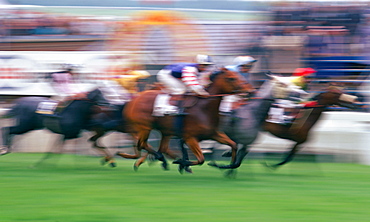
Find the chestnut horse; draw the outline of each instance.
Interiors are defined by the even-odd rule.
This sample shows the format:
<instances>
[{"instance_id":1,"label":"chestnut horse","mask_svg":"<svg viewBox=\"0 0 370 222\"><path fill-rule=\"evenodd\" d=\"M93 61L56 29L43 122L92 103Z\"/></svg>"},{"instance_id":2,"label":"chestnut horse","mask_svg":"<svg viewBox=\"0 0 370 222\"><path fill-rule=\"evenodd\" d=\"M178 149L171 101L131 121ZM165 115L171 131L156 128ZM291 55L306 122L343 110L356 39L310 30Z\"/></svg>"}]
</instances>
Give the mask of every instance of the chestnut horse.
<instances>
[{"instance_id":1,"label":"chestnut horse","mask_svg":"<svg viewBox=\"0 0 370 222\"><path fill-rule=\"evenodd\" d=\"M276 164L268 166L272 168L276 168L285 164L291 161L296 153L299 151L301 144L307 141L310 131L312 128L320 118L323 112L330 106L336 105L353 109L357 107L356 104L357 97L345 94L343 92L340 87L331 86L325 91L321 93L314 97L314 102L309 106L305 108L299 113L303 115L292 124L281 124L269 122L266 121L263 126L263 130L268 132L277 137L293 141L295 143L284 159L284 160Z\"/></svg>"},{"instance_id":2,"label":"chestnut horse","mask_svg":"<svg viewBox=\"0 0 370 222\"><path fill-rule=\"evenodd\" d=\"M206 140L214 140L222 144L230 145L232 152L232 160L236 156L236 143L222 132L218 131L219 121L219 106L224 95L249 92L254 90L252 86L248 84L235 72L223 68L209 76L212 82L206 89L210 95L209 97L200 97L192 95L185 95L184 100L194 100L192 106L185 106L185 111L188 115L180 116L176 116L166 115L162 117L153 116L153 107L156 97L160 94L164 93L160 90L152 90L144 91L126 105L124 111L124 115L129 124L137 134L137 150L135 155L131 155L123 153L117 153L117 155L127 158L141 158L140 150L148 148L147 140L152 129L156 129L161 133L162 137L157 156L163 152L173 159L178 159L173 163L177 163L184 167L194 165L200 165L204 163L204 157L199 145L199 141ZM196 161L191 161L178 158L169 148L169 140L174 136L182 138L194 154L197 159ZM167 165L164 159L160 159L163 163L162 166L166 169ZM139 161L135 165L137 168L143 161Z\"/></svg>"}]
</instances>

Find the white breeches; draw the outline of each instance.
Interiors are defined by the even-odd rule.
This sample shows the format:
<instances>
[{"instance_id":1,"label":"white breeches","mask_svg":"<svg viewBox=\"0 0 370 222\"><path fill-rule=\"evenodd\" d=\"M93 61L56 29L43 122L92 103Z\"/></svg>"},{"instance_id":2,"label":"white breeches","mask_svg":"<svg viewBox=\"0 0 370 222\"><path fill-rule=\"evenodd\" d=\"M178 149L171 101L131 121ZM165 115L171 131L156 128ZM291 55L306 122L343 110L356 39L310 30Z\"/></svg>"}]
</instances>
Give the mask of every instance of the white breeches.
<instances>
[{"instance_id":1,"label":"white breeches","mask_svg":"<svg viewBox=\"0 0 370 222\"><path fill-rule=\"evenodd\" d=\"M166 88L170 94L184 94L187 90L186 86L184 84L181 80L176 78L171 75L171 70L160 70L157 75L157 80L163 84Z\"/></svg>"},{"instance_id":2,"label":"white breeches","mask_svg":"<svg viewBox=\"0 0 370 222\"><path fill-rule=\"evenodd\" d=\"M109 103L116 105L121 105L131 100L131 96L130 93L115 81L110 80L107 80L100 82L100 86L99 88L101 91L105 99L106 99L110 102Z\"/></svg>"},{"instance_id":3,"label":"white breeches","mask_svg":"<svg viewBox=\"0 0 370 222\"><path fill-rule=\"evenodd\" d=\"M233 103L237 102L238 101L242 99L239 96L235 95L230 95L228 96L224 96L221 102L220 106L219 111L224 112L231 112L232 110Z\"/></svg>"}]
</instances>

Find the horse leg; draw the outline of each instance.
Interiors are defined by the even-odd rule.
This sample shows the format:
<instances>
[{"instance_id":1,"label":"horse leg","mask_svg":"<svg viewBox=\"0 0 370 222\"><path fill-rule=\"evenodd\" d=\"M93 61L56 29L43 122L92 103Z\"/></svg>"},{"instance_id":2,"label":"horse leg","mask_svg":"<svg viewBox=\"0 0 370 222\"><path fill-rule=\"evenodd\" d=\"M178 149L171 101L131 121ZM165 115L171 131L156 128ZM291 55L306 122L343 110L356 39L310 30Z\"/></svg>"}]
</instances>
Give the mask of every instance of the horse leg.
<instances>
[{"instance_id":1,"label":"horse leg","mask_svg":"<svg viewBox=\"0 0 370 222\"><path fill-rule=\"evenodd\" d=\"M249 152L248 147L248 145L244 144L243 145L240 149L238 149L234 163L234 167L226 172L225 171L225 176L230 178L234 178L236 174L236 168L240 167L241 164L245 157L248 153Z\"/></svg>"},{"instance_id":2,"label":"horse leg","mask_svg":"<svg viewBox=\"0 0 370 222\"><path fill-rule=\"evenodd\" d=\"M171 137L172 136L163 136L160 144L159 151L160 152L164 154L165 154L172 159L176 160L177 158L178 160L178 155L177 155L172 151L171 150L170 148L169 150L169 145Z\"/></svg>"},{"instance_id":3,"label":"horse leg","mask_svg":"<svg viewBox=\"0 0 370 222\"><path fill-rule=\"evenodd\" d=\"M138 147L138 142L137 135L131 134L132 137L134 141L134 147L133 145L134 150L134 154L130 154L122 152L116 152L116 155L120 156L127 159L137 159L141 157L141 149L142 148Z\"/></svg>"},{"instance_id":4,"label":"horse leg","mask_svg":"<svg viewBox=\"0 0 370 222\"><path fill-rule=\"evenodd\" d=\"M182 159L187 161L189 160L189 156L187 150L185 148L185 143L183 139L182 138L177 142L179 142L179 146L181 150L182 154ZM179 166L179 172L182 174L184 170L189 173L193 173L191 168L189 167L191 166L185 166L181 164Z\"/></svg>"},{"instance_id":5,"label":"horse leg","mask_svg":"<svg viewBox=\"0 0 370 222\"><path fill-rule=\"evenodd\" d=\"M104 155L104 157L101 162L102 164L103 165L107 163L112 167L116 167L116 163L114 159L112 154L110 154L110 153L105 146L100 146L98 143L98 139L105 135L105 131L101 129L97 129L93 132L97 133L88 140L93 143L92 147Z\"/></svg>"},{"instance_id":6,"label":"horse leg","mask_svg":"<svg viewBox=\"0 0 370 222\"><path fill-rule=\"evenodd\" d=\"M103 129L99 129L97 128L92 131L95 132L95 135L89 138L88 141L92 142L93 143L93 147L96 148L101 148L103 147L99 146L98 142L97 142L99 138L100 138L105 135L105 131Z\"/></svg>"},{"instance_id":7,"label":"horse leg","mask_svg":"<svg viewBox=\"0 0 370 222\"><path fill-rule=\"evenodd\" d=\"M155 158L156 159L162 162L162 167L166 170L168 170L168 165L166 160L161 152L159 150L158 152L154 151L148 143L147 141L148 141L150 133L150 130L144 130L146 131L142 131L142 134L138 136L138 147L141 149L145 149L148 153L153 155ZM160 145L160 148L165 145L168 144L169 140L168 141L166 140L170 137L164 136L163 135L161 141ZM163 151L163 148L162 149Z\"/></svg>"},{"instance_id":8,"label":"horse leg","mask_svg":"<svg viewBox=\"0 0 370 222\"><path fill-rule=\"evenodd\" d=\"M186 160L185 158L176 160L172 163L176 164L180 164L180 167L183 167L185 170L185 167L196 165L201 165L204 163L205 159L201 149L199 145L199 143L197 139L193 137L189 137L189 138L184 139L184 141L188 146L193 153L197 159L197 161L189 161L188 158L187 154L185 154Z\"/></svg>"},{"instance_id":9,"label":"horse leg","mask_svg":"<svg viewBox=\"0 0 370 222\"><path fill-rule=\"evenodd\" d=\"M158 153L164 153L168 155L172 158L175 159L174 154L171 153L168 147L168 146L171 136L163 136L163 134L160 143L160 145L158 151ZM135 162L135 165L136 169L143 163L144 163L149 154L150 153L146 153ZM162 168L165 170L169 170L167 161L164 158L162 161Z\"/></svg>"},{"instance_id":10,"label":"horse leg","mask_svg":"<svg viewBox=\"0 0 370 222\"><path fill-rule=\"evenodd\" d=\"M49 152L45 153L47 154L43 157L32 166L35 167L36 167L40 165L41 163L50 158L55 154L61 154L63 147L63 146L65 142L65 138L63 134L62 136L57 138L54 142L54 144Z\"/></svg>"},{"instance_id":11,"label":"horse leg","mask_svg":"<svg viewBox=\"0 0 370 222\"><path fill-rule=\"evenodd\" d=\"M3 143L0 149L0 155L4 155L10 153L12 137L13 139L14 135L15 134L11 134L11 127L3 127L2 130L2 137Z\"/></svg>"},{"instance_id":12,"label":"horse leg","mask_svg":"<svg viewBox=\"0 0 370 222\"><path fill-rule=\"evenodd\" d=\"M299 149L299 145L302 143L296 143L292 148L287 154L283 161L280 162L276 164L269 166L267 166L273 169L275 169L293 160L293 158L298 151Z\"/></svg>"},{"instance_id":13,"label":"horse leg","mask_svg":"<svg viewBox=\"0 0 370 222\"><path fill-rule=\"evenodd\" d=\"M164 165L166 161L163 155L159 152L157 152L150 148L149 144L147 143L148 137L149 139L150 130L143 130L139 132L137 136L134 136L134 138L138 138L137 140L137 144L135 148L135 153L136 154L132 155L126 153L118 152L115 154L118 155L124 158L135 159L141 158L141 150L144 149L149 153L154 155L156 159L157 159L163 162ZM137 163L135 163L134 168L136 171L139 165L141 165L143 161L142 160Z\"/></svg>"},{"instance_id":14,"label":"horse leg","mask_svg":"<svg viewBox=\"0 0 370 222\"><path fill-rule=\"evenodd\" d=\"M2 128L2 136L3 144L1 148L0 149L0 155L4 155L10 153L10 152L12 145L13 137L16 135L20 135L28 132L32 130L30 127L22 125L16 125L18 126L14 126L6 127Z\"/></svg>"},{"instance_id":15,"label":"horse leg","mask_svg":"<svg viewBox=\"0 0 370 222\"><path fill-rule=\"evenodd\" d=\"M244 153L242 150L239 154L238 159L237 156L237 144L229 138L226 134L221 132L217 132L217 134L212 138L216 141L222 144L229 145L231 148L231 164L229 165L219 165L214 162L210 162L208 165L220 168L221 169L234 169L239 167L241 163L242 159L246 154L246 147Z\"/></svg>"}]
</instances>

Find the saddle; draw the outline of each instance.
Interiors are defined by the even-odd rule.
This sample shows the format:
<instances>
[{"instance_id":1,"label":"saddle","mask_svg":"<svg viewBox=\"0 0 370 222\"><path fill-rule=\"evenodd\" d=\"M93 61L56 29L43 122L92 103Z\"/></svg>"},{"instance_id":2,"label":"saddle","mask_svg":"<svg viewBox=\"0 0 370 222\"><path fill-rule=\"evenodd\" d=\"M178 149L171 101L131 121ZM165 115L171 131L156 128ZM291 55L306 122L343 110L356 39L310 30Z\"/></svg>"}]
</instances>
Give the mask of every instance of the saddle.
<instances>
[{"instance_id":1,"label":"saddle","mask_svg":"<svg viewBox=\"0 0 370 222\"><path fill-rule=\"evenodd\" d=\"M198 100L198 97L197 97L192 94L178 95L162 94L158 94L155 100L152 115L155 116L176 115L186 115L185 110L187 108L194 106Z\"/></svg>"}]
</instances>

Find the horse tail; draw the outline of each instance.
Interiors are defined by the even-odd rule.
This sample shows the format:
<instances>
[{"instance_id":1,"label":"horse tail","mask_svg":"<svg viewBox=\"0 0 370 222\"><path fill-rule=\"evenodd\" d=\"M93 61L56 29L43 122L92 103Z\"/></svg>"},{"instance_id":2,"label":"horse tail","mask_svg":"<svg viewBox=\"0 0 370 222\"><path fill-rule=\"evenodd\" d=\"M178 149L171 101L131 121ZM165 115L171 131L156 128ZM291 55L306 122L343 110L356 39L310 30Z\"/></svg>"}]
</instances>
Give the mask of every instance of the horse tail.
<instances>
[{"instance_id":1,"label":"horse tail","mask_svg":"<svg viewBox=\"0 0 370 222\"><path fill-rule=\"evenodd\" d=\"M16 104L15 106L14 106L10 108L8 108L0 109L0 118L4 118L3 119L7 118L11 118L17 115L19 108Z\"/></svg>"}]
</instances>

